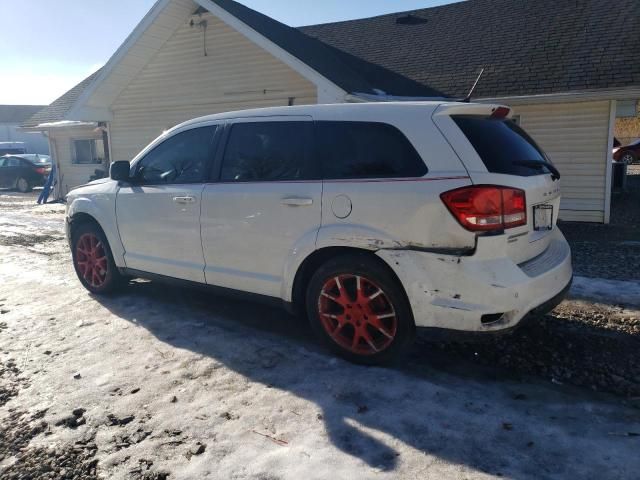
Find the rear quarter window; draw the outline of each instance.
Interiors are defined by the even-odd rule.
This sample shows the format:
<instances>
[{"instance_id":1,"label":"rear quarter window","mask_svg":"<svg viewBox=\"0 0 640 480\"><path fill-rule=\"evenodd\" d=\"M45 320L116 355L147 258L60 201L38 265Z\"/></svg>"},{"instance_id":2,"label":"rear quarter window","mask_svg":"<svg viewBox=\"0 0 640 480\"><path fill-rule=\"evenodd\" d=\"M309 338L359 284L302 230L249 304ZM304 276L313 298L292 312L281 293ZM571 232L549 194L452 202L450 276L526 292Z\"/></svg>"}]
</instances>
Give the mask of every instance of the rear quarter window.
<instances>
[{"instance_id":1,"label":"rear quarter window","mask_svg":"<svg viewBox=\"0 0 640 480\"><path fill-rule=\"evenodd\" d=\"M317 121L315 125L315 140L317 160L321 163L324 179L406 178L423 177L428 170L424 162L414 147L400 130L390 124L370 122L335 121Z\"/></svg>"},{"instance_id":2,"label":"rear quarter window","mask_svg":"<svg viewBox=\"0 0 640 480\"><path fill-rule=\"evenodd\" d=\"M550 173L546 167L535 168L517 164L518 161L550 162L542 150L528 134L518 125L514 121L502 119L496 119L478 116L453 116L452 118L475 149L489 172L494 173L523 176L531 176Z\"/></svg>"}]
</instances>

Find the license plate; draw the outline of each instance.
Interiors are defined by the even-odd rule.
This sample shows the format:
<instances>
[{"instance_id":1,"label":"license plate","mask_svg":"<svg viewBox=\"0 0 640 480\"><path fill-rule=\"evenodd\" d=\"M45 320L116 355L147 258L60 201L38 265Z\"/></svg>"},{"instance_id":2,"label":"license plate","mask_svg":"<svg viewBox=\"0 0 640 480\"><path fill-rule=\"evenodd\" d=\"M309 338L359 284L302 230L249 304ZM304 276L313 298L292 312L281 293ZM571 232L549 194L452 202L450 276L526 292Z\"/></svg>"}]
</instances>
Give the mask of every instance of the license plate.
<instances>
[{"instance_id":1,"label":"license plate","mask_svg":"<svg viewBox=\"0 0 640 480\"><path fill-rule=\"evenodd\" d=\"M553 205L539 205L534 207L534 231L548 231L553 229Z\"/></svg>"}]
</instances>

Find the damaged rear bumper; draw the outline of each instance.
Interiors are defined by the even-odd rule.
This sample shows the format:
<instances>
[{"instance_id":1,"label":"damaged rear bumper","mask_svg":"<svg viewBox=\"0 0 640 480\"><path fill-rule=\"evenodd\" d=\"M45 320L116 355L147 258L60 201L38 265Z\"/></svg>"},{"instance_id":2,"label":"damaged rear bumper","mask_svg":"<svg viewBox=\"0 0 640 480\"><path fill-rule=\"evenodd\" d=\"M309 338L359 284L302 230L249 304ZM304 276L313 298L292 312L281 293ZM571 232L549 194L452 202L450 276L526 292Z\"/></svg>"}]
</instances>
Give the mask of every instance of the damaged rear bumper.
<instances>
[{"instance_id":1,"label":"damaged rear bumper","mask_svg":"<svg viewBox=\"0 0 640 480\"><path fill-rule=\"evenodd\" d=\"M502 254L501 245L495 238L481 238L478 242L478 248L473 256L450 256L434 253L399 250L381 250L377 253L395 272L405 287L413 312L416 326L464 332L485 333L498 332L514 329L525 317L545 313L562 301L570 286L573 274L570 248L561 232L556 229L552 234L548 248L539 256L520 265Z\"/></svg>"}]
</instances>

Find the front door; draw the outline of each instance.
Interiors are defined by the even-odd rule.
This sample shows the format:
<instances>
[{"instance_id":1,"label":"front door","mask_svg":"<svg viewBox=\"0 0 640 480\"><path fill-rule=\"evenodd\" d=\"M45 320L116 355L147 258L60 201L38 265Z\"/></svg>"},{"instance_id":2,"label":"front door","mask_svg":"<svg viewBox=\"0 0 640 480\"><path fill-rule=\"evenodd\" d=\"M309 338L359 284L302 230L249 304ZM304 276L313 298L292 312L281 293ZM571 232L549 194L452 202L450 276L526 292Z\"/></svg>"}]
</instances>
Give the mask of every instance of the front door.
<instances>
[{"instance_id":1,"label":"front door","mask_svg":"<svg viewBox=\"0 0 640 480\"><path fill-rule=\"evenodd\" d=\"M281 118L243 119L229 126L224 154L219 156L219 180L206 186L203 193L201 225L207 283L218 286L276 297L281 297L285 265L304 245L314 247L321 220L322 183L311 159L312 121L307 117L279 117Z\"/></svg>"},{"instance_id":2,"label":"front door","mask_svg":"<svg viewBox=\"0 0 640 480\"><path fill-rule=\"evenodd\" d=\"M18 177L21 170L21 163L19 159L15 157L7 157L3 159L0 159L0 187L7 187L12 188L16 186L16 181Z\"/></svg>"},{"instance_id":3,"label":"front door","mask_svg":"<svg viewBox=\"0 0 640 480\"><path fill-rule=\"evenodd\" d=\"M158 145L133 166L133 183L120 188L117 195L116 209L119 233L125 250L126 267L132 269L192 281L204 283L204 262L200 232L200 218L202 194L206 178L210 170L214 152L216 125L193 128L175 134Z\"/></svg>"}]
</instances>

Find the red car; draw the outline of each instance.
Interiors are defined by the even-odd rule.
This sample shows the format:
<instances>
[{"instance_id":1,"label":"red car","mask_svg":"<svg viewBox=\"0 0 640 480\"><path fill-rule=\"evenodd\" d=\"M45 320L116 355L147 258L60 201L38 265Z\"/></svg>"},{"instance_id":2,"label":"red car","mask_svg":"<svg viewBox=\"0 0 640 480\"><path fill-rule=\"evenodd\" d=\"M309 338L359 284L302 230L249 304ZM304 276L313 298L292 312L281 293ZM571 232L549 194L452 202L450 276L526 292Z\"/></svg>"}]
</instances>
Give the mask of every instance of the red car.
<instances>
[{"instance_id":1,"label":"red car","mask_svg":"<svg viewBox=\"0 0 640 480\"><path fill-rule=\"evenodd\" d=\"M617 146L613 150L613 157L615 161L621 162L630 165L637 162L640 157L640 138L628 145L624 146L620 146L619 142L617 142ZM614 140L614 146L616 143Z\"/></svg>"}]
</instances>

